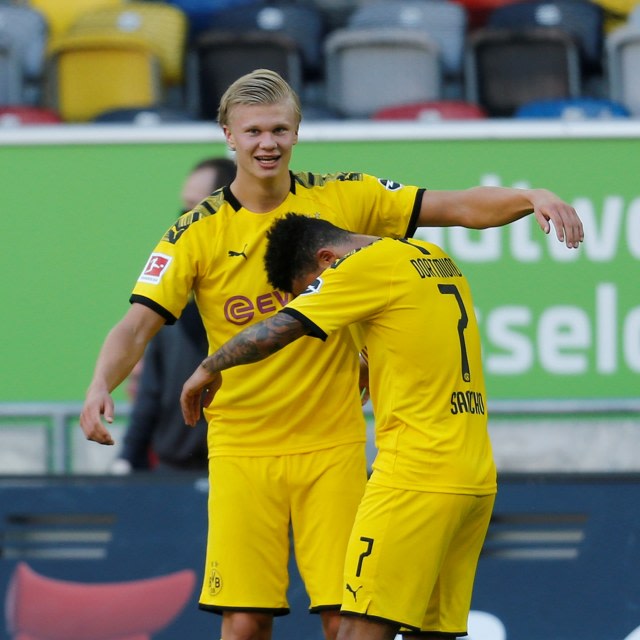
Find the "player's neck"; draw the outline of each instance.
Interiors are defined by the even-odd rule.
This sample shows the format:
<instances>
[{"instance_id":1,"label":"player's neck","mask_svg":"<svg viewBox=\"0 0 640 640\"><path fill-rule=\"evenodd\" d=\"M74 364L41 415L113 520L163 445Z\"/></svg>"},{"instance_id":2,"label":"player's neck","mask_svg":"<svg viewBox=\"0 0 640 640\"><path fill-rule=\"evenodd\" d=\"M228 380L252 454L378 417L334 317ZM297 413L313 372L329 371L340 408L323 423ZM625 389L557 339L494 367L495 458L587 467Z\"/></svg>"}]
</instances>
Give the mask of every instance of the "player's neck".
<instances>
[{"instance_id":1,"label":"player's neck","mask_svg":"<svg viewBox=\"0 0 640 640\"><path fill-rule=\"evenodd\" d=\"M367 246L380 239L380 237L376 236L360 234L352 234L350 238L351 250L361 248Z\"/></svg>"},{"instance_id":2,"label":"player's neck","mask_svg":"<svg viewBox=\"0 0 640 640\"><path fill-rule=\"evenodd\" d=\"M291 175L287 172L272 178L257 179L253 176L246 176L238 174L230 186L232 193L244 208L256 213L266 213L272 211L282 204L289 194L291 186Z\"/></svg>"}]
</instances>

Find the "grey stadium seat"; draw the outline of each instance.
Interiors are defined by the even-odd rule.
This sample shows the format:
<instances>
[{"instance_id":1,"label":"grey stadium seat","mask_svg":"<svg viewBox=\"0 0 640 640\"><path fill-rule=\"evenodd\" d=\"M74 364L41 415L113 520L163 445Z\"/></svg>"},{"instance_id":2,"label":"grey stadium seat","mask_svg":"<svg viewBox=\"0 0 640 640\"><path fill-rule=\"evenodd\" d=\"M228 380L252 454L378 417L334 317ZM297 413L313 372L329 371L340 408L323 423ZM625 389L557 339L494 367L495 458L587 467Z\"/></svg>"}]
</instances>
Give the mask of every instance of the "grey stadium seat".
<instances>
[{"instance_id":1,"label":"grey stadium seat","mask_svg":"<svg viewBox=\"0 0 640 640\"><path fill-rule=\"evenodd\" d=\"M441 95L441 75L438 45L425 34L415 31L395 28L379 29L347 29L334 30L325 40L326 71L326 93L328 106L343 117L354 118L368 118L381 108L413 102L439 99Z\"/></svg>"}]
</instances>

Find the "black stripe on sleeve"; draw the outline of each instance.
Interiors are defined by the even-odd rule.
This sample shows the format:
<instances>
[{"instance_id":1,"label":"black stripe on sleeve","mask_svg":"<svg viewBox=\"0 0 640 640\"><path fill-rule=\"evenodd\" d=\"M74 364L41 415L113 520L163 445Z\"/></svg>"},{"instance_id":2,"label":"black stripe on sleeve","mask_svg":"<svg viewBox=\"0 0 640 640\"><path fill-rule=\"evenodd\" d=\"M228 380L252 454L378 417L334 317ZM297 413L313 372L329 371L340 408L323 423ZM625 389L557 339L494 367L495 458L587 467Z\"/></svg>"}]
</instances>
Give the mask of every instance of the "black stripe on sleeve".
<instances>
[{"instance_id":1,"label":"black stripe on sleeve","mask_svg":"<svg viewBox=\"0 0 640 640\"><path fill-rule=\"evenodd\" d=\"M407 238L413 237L417 228L418 224L418 220L422 201L426 189L422 188L418 190L414 203L413 209L405 236Z\"/></svg>"},{"instance_id":2,"label":"black stripe on sleeve","mask_svg":"<svg viewBox=\"0 0 640 640\"><path fill-rule=\"evenodd\" d=\"M173 325L177 321L176 317L163 307L154 301L144 296L137 294L132 294L129 300L130 303L138 303L147 307L157 313L162 317L163 317L168 325Z\"/></svg>"},{"instance_id":3,"label":"black stripe on sleeve","mask_svg":"<svg viewBox=\"0 0 640 640\"><path fill-rule=\"evenodd\" d=\"M217 211L205 200L200 203L202 207L206 209L209 213L209 214L214 215ZM194 222L198 219L200 218L194 218Z\"/></svg>"},{"instance_id":4,"label":"black stripe on sleeve","mask_svg":"<svg viewBox=\"0 0 640 640\"><path fill-rule=\"evenodd\" d=\"M319 327L296 309L286 307L278 312L280 313L284 313L299 321L307 330L307 335L326 341L328 335Z\"/></svg>"}]
</instances>

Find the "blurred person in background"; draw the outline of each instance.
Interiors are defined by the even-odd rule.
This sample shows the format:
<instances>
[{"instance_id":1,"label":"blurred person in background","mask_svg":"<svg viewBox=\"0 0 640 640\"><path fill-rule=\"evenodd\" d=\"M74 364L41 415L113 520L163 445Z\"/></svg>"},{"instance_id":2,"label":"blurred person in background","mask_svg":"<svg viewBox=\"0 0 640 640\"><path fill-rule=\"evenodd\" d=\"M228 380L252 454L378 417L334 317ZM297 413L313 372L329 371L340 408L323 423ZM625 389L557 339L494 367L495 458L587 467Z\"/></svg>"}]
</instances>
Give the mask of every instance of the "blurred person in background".
<instances>
[{"instance_id":1,"label":"blurred person in background","mask_svg":"<svg viewBox=\"0 0 640 640\"><path fill-rule=\"evenodd\" d=\"M206 333L195 303L192 297L176 325L165 326L148 344L144 357L136 364L127 381L127 393L132 404L130 417L123 441L123 448L111 468L113 474L153 469L157 471L207 471L207 424L202 418L193 429L185 425L180 412L179 401L182 385L193 369L207 355L208 347ZM203 160L196 164L186 178L181 191L182 213L189 211L218 189L231 183L235 175L236 165L230 158L212 157Z\"/></svg>"}]
</instances>

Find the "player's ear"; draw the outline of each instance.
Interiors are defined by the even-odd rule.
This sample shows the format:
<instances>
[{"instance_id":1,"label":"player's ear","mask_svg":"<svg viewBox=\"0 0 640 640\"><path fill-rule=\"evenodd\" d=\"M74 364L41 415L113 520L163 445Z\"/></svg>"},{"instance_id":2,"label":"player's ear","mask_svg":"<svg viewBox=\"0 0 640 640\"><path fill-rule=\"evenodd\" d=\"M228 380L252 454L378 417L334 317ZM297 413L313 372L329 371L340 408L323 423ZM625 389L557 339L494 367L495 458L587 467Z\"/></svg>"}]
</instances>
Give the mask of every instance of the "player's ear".
<instances>
[{"instance_id":1,"label":"player's ear","mask_svg":"<svg viewBox=\"0 0 640 640\"><path fill-rule=\"evenodd\" d=\"M234 143L232 134L228 126L227 125L223 125L222 129L225 137L227 146L229 150L234 151L235 151L235 143Z\"/></svg>"},{"instance_id":2,"label":"player's ear","mask_svg":"<svg viewBox=\"0 0 640 640\"><path fill-rule=\"evenodd\" d=\"M337 254L329 248L323 247L316 252L316 257L320 268L325 269L331 265L337 258Z\"/></svg>"}]
</instances>

